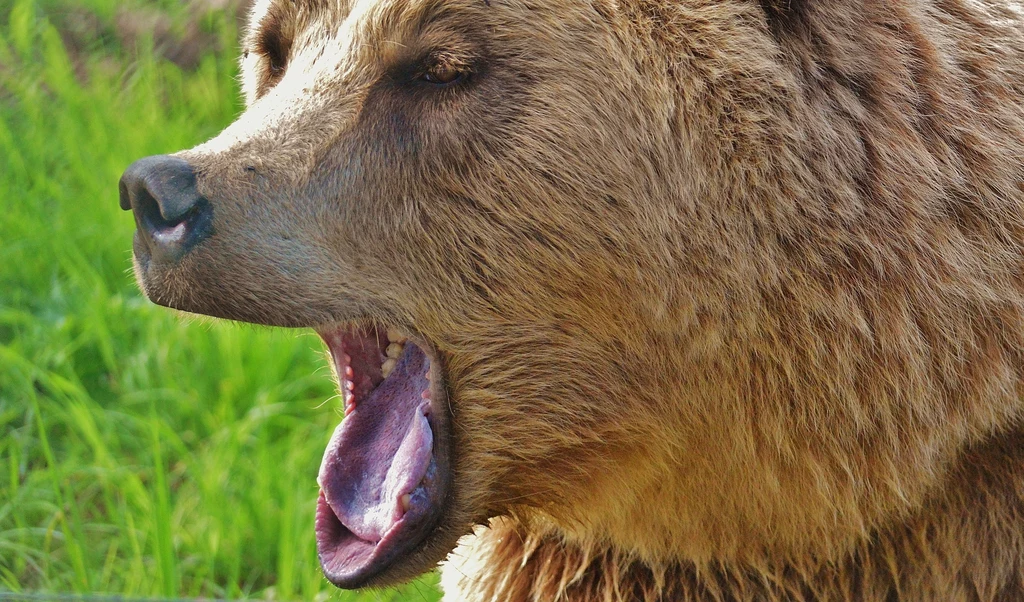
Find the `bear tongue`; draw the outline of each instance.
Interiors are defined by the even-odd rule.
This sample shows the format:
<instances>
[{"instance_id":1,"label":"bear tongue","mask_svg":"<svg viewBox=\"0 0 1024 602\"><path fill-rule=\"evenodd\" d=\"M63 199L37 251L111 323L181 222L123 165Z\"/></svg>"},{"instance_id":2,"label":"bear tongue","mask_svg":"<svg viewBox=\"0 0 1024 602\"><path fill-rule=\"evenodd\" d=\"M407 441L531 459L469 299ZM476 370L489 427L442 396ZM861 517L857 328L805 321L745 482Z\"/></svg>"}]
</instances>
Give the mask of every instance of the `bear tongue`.
<instances>
[{"instance_id":1,"label":"bear tongue","mask_svg":"<svg viewBox=\"0 0 1024 602\"><path fill-rule=\"evenodd\" d=\"M429 511L429 503L425 488L434 464L432 451L433 437L429 421L430 403L422 394L428 390L429 359L416 345L408 345L392 374L358 402L336 429L325 452L318 477L322 489L317 524L318 549L323 563L343 565L373 563L374 547L384 543L389 533L400 531L403 523L415 522ZM355 566L338 566L340 570L360 570Z\"/></svg>"}]
</instances>

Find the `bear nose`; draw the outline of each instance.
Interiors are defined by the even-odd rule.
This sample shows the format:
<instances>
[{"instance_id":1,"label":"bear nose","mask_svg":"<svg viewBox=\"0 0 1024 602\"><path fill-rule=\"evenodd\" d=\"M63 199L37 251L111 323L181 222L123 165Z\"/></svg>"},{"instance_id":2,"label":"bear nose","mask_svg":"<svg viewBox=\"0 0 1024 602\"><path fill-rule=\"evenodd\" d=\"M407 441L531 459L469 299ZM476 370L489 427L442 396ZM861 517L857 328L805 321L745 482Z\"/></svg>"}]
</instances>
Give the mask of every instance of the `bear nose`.
<instances>
[{"instance_id":1,"label":"bear nose","mask_svg":"<svg viewBox=\"0 0 1024 602\"><path fill-rule=\"evenodd\" d=\"M180 158L163 155L142 158L129 166L120 179L120 207L125 210L133 210L137 226L139 241L149 251L151 258L163 262L177 262L189 251L212 234L212 209L209 202L197 192L195 172L189 163Z\"/></svg>"}]
</instances>

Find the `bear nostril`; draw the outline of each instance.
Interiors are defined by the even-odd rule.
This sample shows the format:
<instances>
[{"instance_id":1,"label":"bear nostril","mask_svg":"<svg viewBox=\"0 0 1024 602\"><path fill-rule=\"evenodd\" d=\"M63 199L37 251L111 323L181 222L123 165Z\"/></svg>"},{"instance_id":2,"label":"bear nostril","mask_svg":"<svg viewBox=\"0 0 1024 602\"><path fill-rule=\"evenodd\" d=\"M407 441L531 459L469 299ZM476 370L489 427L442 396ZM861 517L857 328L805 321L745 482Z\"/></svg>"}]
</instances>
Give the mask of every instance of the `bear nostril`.
<instances>
[{"instance_id":1,"label":"bear nostril","mask_svg":"<svg viewBox=\"0 0 1024 602\"><path fill-rule=\"evenodd\" d=\"M123 210L131 210L131 204L130 195L125 181L123 175L119 182L120 204L120 208Z\"/></svg>"},{"instance_id":2,"label":"bear nostril","mask_svg":"<svg viewBox=\"0 0 1024 602\"><path fill-rule=\"evenodd\" d=\"M164 262L176 262L197 244L212 234L212 210L208 201L197 193L194 169L186 162L178 157L164 156L154 156L140 159L127 168L119 183L120 205L122 209L134 211L140 241L153 257Z\"/></svg>"}]
</instances>

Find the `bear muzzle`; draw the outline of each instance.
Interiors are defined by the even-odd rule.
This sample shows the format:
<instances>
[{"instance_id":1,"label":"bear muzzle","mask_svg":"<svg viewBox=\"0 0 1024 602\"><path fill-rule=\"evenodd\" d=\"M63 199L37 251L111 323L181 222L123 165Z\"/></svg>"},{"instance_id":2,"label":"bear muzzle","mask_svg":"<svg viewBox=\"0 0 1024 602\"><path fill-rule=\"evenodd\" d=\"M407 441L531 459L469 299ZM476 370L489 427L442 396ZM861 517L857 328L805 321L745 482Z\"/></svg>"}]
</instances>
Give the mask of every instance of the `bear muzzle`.
<instances>
[{"instance_id":1,"label":"bear muzzle","mask_svg":"<svg viewBox=\"0 0 1024 602\"><path fill-rule=\"evenodd\" d=\"M209 202L197 192L195 172L188 162L174 156L158 155L143 158L131 164L122 176L119 184L121 209L133 211L137 227L135 242L136 253L158 263L173 265L213 233L213 211Z\"/></svg>"}]
</instances>

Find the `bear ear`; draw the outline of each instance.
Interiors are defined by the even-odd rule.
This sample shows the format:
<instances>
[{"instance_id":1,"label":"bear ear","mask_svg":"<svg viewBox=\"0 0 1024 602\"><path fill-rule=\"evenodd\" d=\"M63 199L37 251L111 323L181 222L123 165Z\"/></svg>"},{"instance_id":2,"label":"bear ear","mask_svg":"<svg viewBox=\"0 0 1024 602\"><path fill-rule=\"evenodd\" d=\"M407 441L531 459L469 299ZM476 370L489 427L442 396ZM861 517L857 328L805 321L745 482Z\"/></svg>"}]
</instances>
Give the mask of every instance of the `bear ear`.
<instances>
[{"instance_id":1,"label":"bear ear","mask_svg":"<svg viewBox=\"0 0 1024 602\"><path fill-rule=\"evenodd\" d=\"M767 24L777 36L786 33L794 33L806 26L808 6L812 0L756 0L765 14Z\"/></svg>"}]
</instances>

